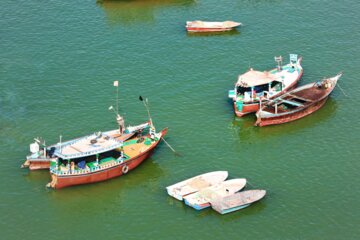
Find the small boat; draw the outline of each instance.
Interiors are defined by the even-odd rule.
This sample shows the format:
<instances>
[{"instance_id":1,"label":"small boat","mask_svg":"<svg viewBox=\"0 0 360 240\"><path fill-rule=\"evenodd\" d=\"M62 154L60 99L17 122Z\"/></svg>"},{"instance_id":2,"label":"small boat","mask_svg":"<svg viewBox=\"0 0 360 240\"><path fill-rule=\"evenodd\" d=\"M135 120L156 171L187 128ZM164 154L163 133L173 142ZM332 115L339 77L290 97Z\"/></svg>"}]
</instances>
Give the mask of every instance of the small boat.
<instances>
[{"instance_id":1,"label":"small boat","mask_svg":"<svg viewBox=\"0 0 360 240\"><path fill-rule=\"evenodd\" d=\"M183 200L183 197L187 195L198 191L204 188L209 187L224 181L228 176L228 172L226 171L213 171L215 172L211 172L199 175L189 179L182 181L173 185L166 187L167 193L171 196L181 201Z\"/></svg>"},{"instance_id":2,"label":"small boat","mask_svg":"<svg viewBox=\"0 0 360 240\"><path fill-rule=\"evenodd\" d=\"M328 98L328 97L335 87L339 78L343 75L340 73L333 77L317 82L304 85L286 93L277 98L265 103L256 114L257 117L256 126L262 126L280 124L290 122L304 117L318 110L324 105Z\"/></svg>"},{"instance_id":3,"label":"small boat","mask_svg":"<svg viewBox=\"0 0 360 240\"><path fill-rule=\"evenodd\" d=\"M39 138L34 138L34 143L30 144L30 154L26 157L26 161L22 165L21 167L24 168L28 167L30 170L49 169L51 161L55 161L57 158L53 153L58 150L60 146L59 144L54 144L47 147L45 141ZM116 129L104 132L103 134L107 135L120 141L125 141L133 137L135 134L140 132L149 127L149 122L148 122L135 126L131 126L127 127L123 133L120 132L120 129ZM72 142L82 138L81 136L80 138L74 139L66 142Z\"/></svg>"},{"instance_id":4,"label":"small boat","mask_svg":"<svg viewBox=\"0 0 360 240\"><path fill-rule=\"evenodd\" d=\"M215 32L230 31L237 27L241 25L241 23L236 22L232 21L216 22L212 22L202 21L196 20L198 21L187 21L186 24L186 28L188 32Z\"/></svg>"},{"instance_id":5,"label":"small boat","mask_svg":"<svg viewBox=\"0 0 360 240\"><path fill-rule=\"evenodd\" d=\"M290 54L290 63L282 66L282 57L275 57L275 60L278 64L277 68L265 72L257 71L251 68L249 71L239 76L234 89L229 91L228 97L233 100L234 112L237 117L241 117L247 114L258 111L261 98L273 99L296 87L303 74L303 69L301 65L302 58L295 54Z\"/></svg>"},{"instance_id":6,"label":"small boat","mask_svg":"<svg viewBox=\"0 0 360 240\"><path fill-rule=\"evenodd\" d=\"M236 211L247 207L251 204L261 199L266 195L266 191L264 190L249 190L247 191L239 192L229 196L226 196L222 198L218 198L211 200L210 204L213 209L221 214L224 214Z\"/></svg>"},{"instance_id":7,"label":"small boat","mask_svg":"<svg viewBox=\"0 0 360 240\"><path fill-rule=\"evenodd\" d=\"M199 191L188 195L184 197L185 203L187 205L192 207L197 210L201 210L205 208L210 207L210 201L215 198L223 197L227 196L232 195L237 192L244 188L246 184L246 179L231 179L206 188L202 189Z\"/></svg>"}]
</instances>

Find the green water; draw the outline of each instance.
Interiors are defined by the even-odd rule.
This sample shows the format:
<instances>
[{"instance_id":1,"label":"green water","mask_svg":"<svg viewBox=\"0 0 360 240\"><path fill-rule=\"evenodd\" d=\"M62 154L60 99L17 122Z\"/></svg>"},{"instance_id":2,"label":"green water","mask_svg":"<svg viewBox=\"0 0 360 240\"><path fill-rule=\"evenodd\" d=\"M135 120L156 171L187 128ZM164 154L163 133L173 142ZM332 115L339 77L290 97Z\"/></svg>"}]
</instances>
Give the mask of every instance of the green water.
<instances>
[{"instance_id":1,"label":"green water","mask_svg":"<svg viewBox=\"0 0 360 240\"><path fill-rule=\"evenodd\" d=\"M17 1L3 0L0 4L0 161L0 239L272 239L357 239L360 233L359 184L360 134L359 113L360 3L356 0L332 1L238 0L154 0L122 1L98 3L94 0L78 1ZM138 124L147 119L147 113L138 98L140 94L149 98L153 119L158 129L170 127L166 140L183 156L177 158L163 142L152 157L126 176L101 183L58 190L47 190L44 185L50 181L48 171L31 172L19 168L28 152L28 146L36 136L42 136L50 143L57 142L60 134L66 139L116 127L113 114L106 109L114 102L115 90L111 83L115 80L120 81L120 108L128 124ZM340 83L322 109L307 118L285 125L262 128L252 127L256 117L234 118L231 102L227 98L227 91L232 88L238 74L245 72L250 66L261 71L275 67L274 56L283 55L287 62L289 53L297 53L303 56L304 75L301 84L310 82L345 71ZM248 189L257 188L266 189L268 194L264 200L244 210L222 216L209 209L198 212L171 198L165 192L165 186L195 175L214 170L228 170L231 178L246 177L250 183ZM185 20L235 20L245 24L237 32L211 35L188 35L184 29Z\"/></svg>"}]
</instances>

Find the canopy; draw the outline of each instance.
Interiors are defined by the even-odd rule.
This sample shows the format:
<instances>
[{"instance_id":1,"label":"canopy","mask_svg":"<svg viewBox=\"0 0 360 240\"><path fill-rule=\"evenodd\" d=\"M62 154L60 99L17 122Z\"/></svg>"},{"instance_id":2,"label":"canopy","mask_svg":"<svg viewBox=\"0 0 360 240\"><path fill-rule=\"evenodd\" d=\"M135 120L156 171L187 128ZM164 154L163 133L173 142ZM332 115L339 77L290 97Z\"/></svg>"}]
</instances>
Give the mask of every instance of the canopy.
<instances>
[{"instance_id":1,"label":"canopy","mask_svg":"<svg viewBox=\"0 0 360 240\"><path fill-rule=\"evenodd\" d=\"M55 156L65 159L70 159L84 157L94 155L113 150L122 146L123 142L117 140L109 136L99 132L99 133L94 134L83 137L63 143L58 145L54 153Z\"/></svg>"},{"instance_id":2,"label":"canopy","mask_svg":"<svg viewBox=\"0 0 360 240\"><path fill-rule=\"evenodd\" d=\"M247 87L251 87L266 84L271 82L277 80L277 77L273 74L269 72L265 71L264 72L256 71L252 69L249 70L249 71L239 76L237 81L236 86Z\"/></svg>"}]
</instances>

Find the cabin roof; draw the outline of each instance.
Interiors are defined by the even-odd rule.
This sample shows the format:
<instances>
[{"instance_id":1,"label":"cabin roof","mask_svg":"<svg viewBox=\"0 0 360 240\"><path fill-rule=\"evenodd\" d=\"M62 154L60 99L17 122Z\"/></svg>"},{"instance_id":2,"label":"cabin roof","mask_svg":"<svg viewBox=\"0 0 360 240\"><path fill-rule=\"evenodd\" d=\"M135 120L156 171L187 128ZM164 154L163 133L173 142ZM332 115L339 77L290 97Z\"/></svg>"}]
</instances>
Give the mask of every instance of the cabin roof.
<instances>
[{"instance_id":1,"label":"cabin roof","mask_svg":"<svg viewBox=\"0 0 360 240\"><path fill-rule=\"evenodd\" d=\"M62 143L58 145L54 153L58 157L65 159L70 159L84 157L99 154L105 152L107 152L120 147L123 146L123 142L115 139L105 134L101 133L95 133L90 135L86 136L73 140Z\"/></svg>"},{"instance_id":2,"label":"cabin roof","mask_svg":"<svg viewBox=\"0 0 360 240\"><path fill-rule=\"evenodd\" d=\"M262 72L251 69L249 71L241 75L239 75L238 80L236 84L236 86L247 87L251 87L266 84L271 82L277 80L277 79L276 75L266 71Z\"/></svg>"}]
</instances>

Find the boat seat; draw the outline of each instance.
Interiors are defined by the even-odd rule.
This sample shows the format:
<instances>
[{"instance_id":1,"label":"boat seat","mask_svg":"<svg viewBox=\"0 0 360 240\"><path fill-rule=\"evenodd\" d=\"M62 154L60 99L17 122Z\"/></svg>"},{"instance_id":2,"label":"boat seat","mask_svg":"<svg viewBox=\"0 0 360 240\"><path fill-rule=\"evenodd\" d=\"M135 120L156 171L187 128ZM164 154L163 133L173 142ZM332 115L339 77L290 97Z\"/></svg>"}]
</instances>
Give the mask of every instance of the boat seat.
<instances>
[{"instance_id":1,"label":"boat seat","mask_svg":"<svg viewBox=\"0 0 360 240\"><path fill-rule=\"evenodd\" d=\"M304 98L300 97L296 95L289 94L288 96L301 100L308 102L312 102L314 101L306 98Z\"/></svg>"},{"instance_id":2,"label":"boat seat","mask_svg":"<svg viewBox=\"0 0 360 240\"><path fill-rule=\"evenodd\" d=\"M294 101L286 100L283 99L282 101L283 103L287 103L294 106L299 107L303 106L303 104L299 103Z\"/></svg>"}]
</instances>

